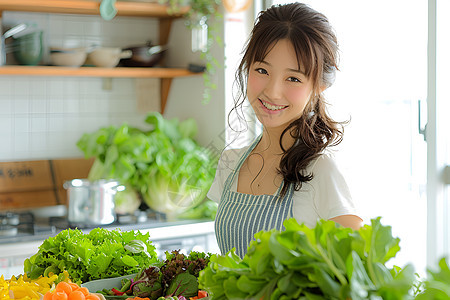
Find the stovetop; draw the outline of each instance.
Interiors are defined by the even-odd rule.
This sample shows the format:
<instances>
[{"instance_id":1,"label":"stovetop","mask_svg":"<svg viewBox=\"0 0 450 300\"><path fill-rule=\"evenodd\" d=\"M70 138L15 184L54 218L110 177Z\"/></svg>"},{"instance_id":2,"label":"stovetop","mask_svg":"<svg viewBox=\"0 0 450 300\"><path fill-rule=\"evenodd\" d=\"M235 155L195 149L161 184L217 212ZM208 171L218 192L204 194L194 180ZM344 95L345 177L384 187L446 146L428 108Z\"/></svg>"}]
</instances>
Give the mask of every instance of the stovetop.
<instances>
[{"instance_id":1,"label":"stovetop","mask_svg":"<svg viewBox=\"0 0 450 300\"><path fill-rule=\"evenodd\" d=\"M142 212L137 215L121 215L117 216L116 221L111 224L99 226L80 226L80 223L76 226L69 223L66 217L35 218L31 212L24 213L13 213L19 216L19 223L15 225L0 225L0 244L40 240L56 235L61 231L70 228L77 228L84 232L88 232L94 228L99 227L110 229L120 229L124 231L131 230L147 229L161 226L168 223L164 215L152 212ZM183 220L176 223L185 223Z\"/></svg>"}]
</instances>

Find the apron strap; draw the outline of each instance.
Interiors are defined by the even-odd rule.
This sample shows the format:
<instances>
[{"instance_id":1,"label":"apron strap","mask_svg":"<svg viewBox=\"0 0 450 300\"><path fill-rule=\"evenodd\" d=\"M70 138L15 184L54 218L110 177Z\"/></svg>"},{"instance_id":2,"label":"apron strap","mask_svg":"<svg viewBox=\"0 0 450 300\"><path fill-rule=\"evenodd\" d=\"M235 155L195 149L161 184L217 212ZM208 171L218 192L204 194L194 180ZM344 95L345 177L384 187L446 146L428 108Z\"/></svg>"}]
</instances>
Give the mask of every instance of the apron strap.
<instances>
[{"instance_id":1,"label":"apron strap","mask_svg":"<svg viewBox=\"0 0 450 300\"><path fill-rule=\"evenodd\" d=\"M223 193L231 189L232 184L242 165L248 156L251 152L256 146L262 138L262 134L259 135L254 141L247 150L241 157L233 171L230 174L226 180L224 186Z\"/></svg>"}]
</instances>

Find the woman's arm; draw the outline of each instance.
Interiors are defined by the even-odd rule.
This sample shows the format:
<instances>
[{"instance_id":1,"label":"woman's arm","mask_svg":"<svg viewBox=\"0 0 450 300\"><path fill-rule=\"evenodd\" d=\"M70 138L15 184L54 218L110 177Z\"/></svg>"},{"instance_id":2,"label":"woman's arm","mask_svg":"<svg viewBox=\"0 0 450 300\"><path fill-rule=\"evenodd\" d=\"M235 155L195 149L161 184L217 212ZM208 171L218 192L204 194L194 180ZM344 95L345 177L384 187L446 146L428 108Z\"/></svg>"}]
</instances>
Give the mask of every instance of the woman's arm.
<instances>
[{"instance_id":1,"label":"woman's arm","mask_svg":"<svg viewBox=\"0 0 450 300\"><path fill-rule=\"evenodd\" d=\"M357 216L353 215L342 215L329 219L345 227L348 227L353 229L356 230L360 229L362 225L362 219Z\"/></svg>"}]
</instances>

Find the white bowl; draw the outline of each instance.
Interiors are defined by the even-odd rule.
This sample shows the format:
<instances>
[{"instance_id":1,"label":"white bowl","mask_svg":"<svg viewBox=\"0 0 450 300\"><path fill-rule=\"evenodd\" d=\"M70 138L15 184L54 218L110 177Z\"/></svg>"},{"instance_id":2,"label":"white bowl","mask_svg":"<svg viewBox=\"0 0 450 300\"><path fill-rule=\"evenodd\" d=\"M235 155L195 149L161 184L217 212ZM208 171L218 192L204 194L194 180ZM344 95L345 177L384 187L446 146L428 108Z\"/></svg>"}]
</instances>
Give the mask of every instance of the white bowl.
<instances>
[{"instance_id":1,"label":"white bowl","mask_svg":"<svg viewBox=\"0 0 450 300\"><path fill-rule=\"evenodd\" d=\"M51 48L50 57L52 65L60 66L79 67L86 61L87 53L85 48Z\"/></svg>"},{"instance_id":2,"label":"white bowl","mask_svg":"<svg viewBox=\"0 0 450 300\"><path fill-rule=\"evenodd\" d=\"M88 55L88 60L94 65L98 67L110 68L118 65L120 59L125 58L129 58L132 56L132 52L129 50L124 51L120 48L108 47L101 47L95 49L90 53Z\"/></svg>"},{"instance_id":3,"label":"white bowl","mask_svg":"<svg viewBox=\"0 0 450 300\"><path fill-rule=\"evenodd\" d=\"M82 287L86 287L89 291L91 293L95 293L104 289L108 289L109 290L113 288L117 288L120 289L121 287L121 280L126 278L129 279L133 278L138 274L130 274L132 275L127 275L119 277L103 279L95 280L87 282L81 284Z\"/></svg>"}]
</instances>

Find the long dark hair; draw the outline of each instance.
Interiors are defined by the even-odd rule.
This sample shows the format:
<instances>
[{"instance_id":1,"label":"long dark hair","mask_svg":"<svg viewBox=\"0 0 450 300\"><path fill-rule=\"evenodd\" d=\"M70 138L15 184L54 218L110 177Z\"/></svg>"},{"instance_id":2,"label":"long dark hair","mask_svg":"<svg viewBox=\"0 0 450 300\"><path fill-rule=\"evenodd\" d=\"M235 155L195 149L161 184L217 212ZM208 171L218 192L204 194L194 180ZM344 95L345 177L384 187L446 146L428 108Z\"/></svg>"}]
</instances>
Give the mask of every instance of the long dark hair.
<instances>
[{"instance_id":1,"label":"long dark hair","mask_svg":"<svg viewBox=\"0 0 450 300\"><path fill-rule=\"evenodd\" d=\"M282 134L279 142L284 154L283 154L278 171L283 177L284 185L279 196L284 197L290 184L294 184L295 190L299 190L303 182L311 181L313 174L307 174L305 170L310 162L319 156L326 147L336 145L342 141L343 131L343 122L338 122L329 117L326 110L326 103L321 92L323 87L328 87L333 84L338 63L338 43L333 29L324 15L301 3L293 3L282 5L275 5L260 13L256 21L249 39L246 45L243 57L236 73L236 82L239 88L235 103L235 109L243 105L246 93L246 82L250 67L254 61L262 61L278 40L286 39L291 42L295 50L300 70L300 63L306 75L313 82L313 93L305 108L301 117L289 124ZM283 146L282 141L284 134L290 134L295 140L294 144L286 150Z\"/></svg>"}]
</instances>

